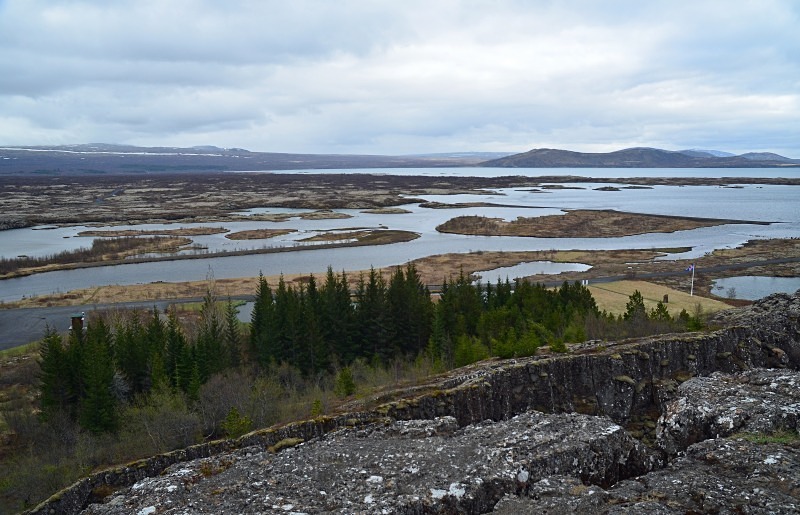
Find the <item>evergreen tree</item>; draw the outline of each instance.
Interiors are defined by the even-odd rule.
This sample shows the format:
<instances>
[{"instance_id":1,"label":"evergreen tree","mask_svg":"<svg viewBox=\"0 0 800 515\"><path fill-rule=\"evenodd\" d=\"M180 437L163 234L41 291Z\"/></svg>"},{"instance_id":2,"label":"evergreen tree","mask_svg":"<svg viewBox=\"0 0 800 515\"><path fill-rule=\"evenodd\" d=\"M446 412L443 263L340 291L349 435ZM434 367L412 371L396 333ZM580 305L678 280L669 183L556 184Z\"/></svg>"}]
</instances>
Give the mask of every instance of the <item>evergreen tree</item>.
<instances>
[{"instance_id":1,"label":"evergreen tree","mask_svg":"<svg viewBox=\"0 0 800 515\"><path fill-rule=\"evenodd\" d=\"M169 313L168 318L166 334L166 344L164 354L164 368L171 386L175 387L179 387L181 381L178 379L182 376L187 379L189 373L181 370L181 366L186 366L182 360L187 348L187 343L186 338L178 320L174 310Z\"/></svg>"},{"instance_id":2,"label":"evergreen tree","mask_svg":"<svg viewBox=\"0 0 800 515\"><path fill-rule=\"evenodd\" d=\"M77 395L69 381L70 375L67 351L64 347L62 336L52 328L47 325L45 334L40 345L40 357L39 361L40 373L40 402L43 416L47 418L59 411L69 413L74 407L77 400Z\"/></svg>"},{"instance_id":3,"label":"evergreen tree","mask_svg":"<svg viewBox=\"0 0 800 515\"><path fill-rule=\"evenodd\" d=\"M279 363L283 361L292 362L296 359L296 351L291 318L294 318L294 292L288 288L281 274L275 294L274 312L268 332L270 336L268 350L270 362Z\"/></svg>"},{"instance_id":4,"label":"evergreen tree","mask_svg":"<svg viewBox=\"0 0 800 515\"><path fill-rule=\"evenodd\" d=\"M230 409L223 422L222 427L225 433L228 438L238 438L252 430L252 422L249 417L241 415L238 409L235 406Z\"/></svg>"},{"instance_id":5,"label":"evergreen tree","mask_svg":"<svg viewBox=\"0 0 800 515\"><path fill-rule=\"evenodd\" d=\"M656 321L665 322L672 322L672 317L669 312L666 306L662 301L658 301L657 305L651 312L649 318Z\"/></svg>"},{"instance_id":6,"label":"evergreen tree","mask_svg":"<svg viewBox=\"0 0 800 515\"><path fill-rule=\"evenodd\" d=\"M79 404L85 390L85 377L83 377L83 365L87 351L85 343L85 332L70 330L67 337L67 343L65 347L65 351L66 364L64 368L70 391L73 392L72 398L73 402L70 414L75 420L77 417Z\"/></svg>"},{"instance_id":7,"label":"evergreen tree","mask_svg":"<svg viewBox=\"0 0 800 515\"><path fill-rule=\"evenodd\" d=\"M453 345L446 328L444 311L444 307L440 302L433 307L433 319L431 333L426 350L428 355L434 363L442 363L448 368L453 367Z\"/></svg>"},{"instance_id":8,"label":"evergreen tree","mask_svg":"<svg viewBox=\"0 0 800 515\"><path fill-rule=\"evenodd\" d=\"M252 350L256 358L261 365L265 366L275 359L274 338L272 331L275 325L274 321L275 301L273 297L273 293L262 273L260 273L256 292L255 301L251 317L250 342Z\"/></svg>"},{"instance_id":9,"label":"evergreen tree","mask_svg":"<svg viewBox=\"0 0 800 515\"><path fill-rule=\"evenodd\" d=\"M320 304L321 326L324 339L331 354L331 361L337 358L344 363L349 363L358 356L354 343L355 311L352 303L348 281L344 272L338 277L334 274L332 268L328 267L326 279L320 291Z\"/></svg>"},{"instance_id":10,"label":"evergreen tree","mask_svg":"<svg viewBox=\"0 0 800 515\"><path fill-rule=\"evenodd\" d=\"M79 405L79 422L84 428L95 433L116 431L118 424L117 401L113 394L114 368L111 352L111 332L101 317L91 323L88 327L86 338L81 344L85 346L85 351L82 355L81 370L81 375L83 379L83 389Z\"/></svg>"},{"instance_id":11,"label":"evergreen tree","mask_svg":"<svg viewBox=\"0 0 800 515\"><path fill-rule=\"evenodd\" d=\"M643 297L639 291L635 290L626 304L626 311L623 315L623 319L625 323L625 329L629 336L640 336L648 333L648 315L644 303Z\"/></svg>"},{"instance_id":12,"label":"evergreen tree","mask_svg":"<svg viewBox=\"0 0 800 515\"><path fill-rule=\"evenodd\" d=\"M456 281L450 283L444 281L439 303L442 304L446 331L454 339L461 335L476 335L478 321L484 308L483 297L481 289L471 284L468 278L462 271Z\"/></svg>"},{"instance_id":13,"label":"evergreen tree","mask_svg":"<svg viewBox=\"0 0 800 515\"><path fill-rule=\"evenodd\" d=\"M200 383L200 375L196 357L196 348L187 344L180 347L180 351L176 359L175 368L175 382L177 387L185 393L192 399L196 399L196 395L199 391ZM193 384L196 378L197 385Z\"/></svg>"},{"instance_id":14,"label":"evergreen tree","mask_svg":"<svg viewBox=\"0 0 800 515\"><path fill-rule=\"evenodd\" d=\"M196 358L200 376L201 383L205 383L212 375L228 367L231 359L223 345L223 329L216 296L210 287L204 297L200 312L199 326L196 344L197 350Z\"/></svg>"},{"instance_id":15,"label":"evergreen tree","mask_svg":"<svg viewBox=\"0 0 800 515\"><path fill-rule=\"evenodd\" d=\"M637 289L629 296L629 300L626 304L626 310L622 318L627 321L641 321L647 319L647 315L642 294Z\"/></svg>"},{"instance_id":16,"label":"evergreen tree","mask_svg":"<svg viewBox=\"0 0 800 515\"><path fill-rule=\"evenodd\" d=\"M200 368L197 359L192 361L192 365L185 390L187 397L192 401L198 401L200 389L203 383Z\"/></svg>"},{"instance_id":17,"label":"evergreen tree","mask_svg":"<svg viewBox=\"0 0 800 515\"><path fill-rule=\"evenodd\" d=\"M302 312L302 354L303 358L299 364L301 370L306 374L313 374L328 369L330 362L332 350L325 340L323 331L321 327L322 315L322 302L320 293L317 289L315 277L311 275L305 290L301 290Z\"/></svg>"},{"instance_id":18,"label":"evergreen tree","mask_svg":"<svg viewBox=\"0 0 800 515\"><path fill-rule=\"evenodd\" d=\"M145 330L146 350L148 358L148 364L149 378L147 388L148 392L155 384L168 381L164 356L167 337L167 328L162 319L160 311L154 306L149 320Z\"/></svg>"},{"instance_id":19,"label":"evergreen tree","mask_svg":"<svg viewBox=\"0 0 800 515\"><path fill-rule=\"evenodd\" d=\"M224 328L224 337L225 349L224 353L228 358L228 365L231 367L238 367L241 362L241 333L240 324L236 307L229 297L225 305L224 319L225 317Z\"/></svg>"},{"instance_id":20,"label":"evergreen tree","mask_svg":"<svg viewBox=\"0 0 800 515\"><path fill-rule=\"evenodd\" d=\"M340 397L346 397L355 393L357 388L351 369L349 367L345 367L339 371L336 377L334 388L334 392Z\"/></svg>"},{"instance_id":21,"label":"evergreen tree","mask_svg":"<svg viewBox=\"0 0 800 515\"><path fill-rule=\"evenodd\" d=\"M395 337L397 346L401 352L408 354L416 354L424 348L429 339L433 314L430 292L422 283L416 269L413 264L409 263L404 271L401 267L397 267L390 280L386 295L390 327L390 331Z\"/></svg>"},{"instance_id":22,"label":"evergreen tree","mask_svg":"<svg viewBox=\"0 0 800 515\"><path fill-rule=\"evenodd\" d=\"M118 323L115 330L116 336L113 347L113 355L119 369L126 380L133 394L144 392L149 388L150 384L149 356L146 332L141 323L138 312L134 312L123 322Z\"/></svg>"},{"instance_id":23,"label":"evergreen tree","mask_svg":"<svg viewBox=\"0 0 800 515\"><path fill-rule=\"evenodd\" d=\"M362 275L360 279L356 294L357 300L357 309L356 314L360 335L359 354L373 360L384 361L395 354L388 309L386 285L380 273L372 267L366 282Z\"/></svg>"},{"instance_id":24,"label":"evergreen tree","mask_svg":"<svg viewBox=\"0 0 800 515\"><path fill-rule=\"evenodd\" d=\"M454 351L454 365L457 367L465 366L487 358L489 357L488 349L480 342L478 338L473 336L462 335L458 337Z\"/></svg>"}]
</instances>

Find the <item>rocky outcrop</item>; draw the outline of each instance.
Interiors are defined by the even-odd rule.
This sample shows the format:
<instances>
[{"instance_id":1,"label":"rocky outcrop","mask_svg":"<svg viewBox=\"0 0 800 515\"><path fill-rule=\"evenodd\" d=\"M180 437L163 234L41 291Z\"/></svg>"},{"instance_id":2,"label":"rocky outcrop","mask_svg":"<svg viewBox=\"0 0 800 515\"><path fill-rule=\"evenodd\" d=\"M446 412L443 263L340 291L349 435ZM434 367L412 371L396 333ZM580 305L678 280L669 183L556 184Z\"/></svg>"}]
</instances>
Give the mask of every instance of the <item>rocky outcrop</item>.
<instances>
[{"instance_id":1,"label":"rocky outcrop","mask_svg":"<svg viewBox=\"0 0 800 515\"><path fill-rule=\"evenodd\" d=\"M361 506L364 512L379 512L384 508L394 513L462 512L477 513L488 510L506 494L517 495L548 488L541 480L560 482L555 476L570 476L593 492L611 492L603 489L626 478L643 474L683 447L712 433L706 430L672 431L672 443L666 444L668 421L656 422L681 393L681 384L719 372L736 374L757 368L800 369L800 292L794 295L776 295L754 305L717 316L718 331L685 335L671 335L634 341L591 343L573 347L572 354L483 363L460 370L407 393L403 399L387 403L373 411L317 419L280 428L254 432L236 441L215 442L163 455L89 477L40 506L34 512L76 513L94 496L106 498L106 505L91 506L90 510L114 509L114 505L151 507L145 503L168 501L189 511L201 510L192 499L203 490L198 484L235 475L238 461L250 463L247 455L259 456L262 469L250 467L251 475L233 487L221 483L204 498L208 502L226 498L226 492L245 489L245 485L259 483L248 502L267 495L293 499L289 494L306 483L315 484L315 474L336 474L337 490L323 494L344 512L360 511L345 506ZM287 453L296 465L279 481L274 474L286 472L264 449L275 449L302 441L307 443ZM631 435L655 442L657 426L666 452L647 452ZM190 495L178 491L179 483L157 483L176 475L191 474ZM414 467L420 462L429 480L414 483L412 475L402 475L402 466ZM546 454L532 443L538 438L546 439L553 452ZM370 467L380 462L395 474L389 487L388 475ZM364 488L380 485L385 506ZM587 428L576 441L564 427ZM299 504L315 512L324 505L305 500ZM369 473L363 482L355 481L362 469ZM294 502L272 503L281 511ZM217 503L214 512L226 512L226 505ZM324 495L310 489L302 497ZM481 454L468 454L469 447L482 449ZM274 508L265 502L260 505L266 513ZM176 496L156 498L162 490ZM442 482L432 481L434 474L448 479ZM351 461L361 463L358 469L346 466ZM107 496L122 486L122 495ZM412 439L412 433L431 437ZM282 486L291 477L291 489Z\"/></svg>"},{"instance_id":2,"label":"rocky outcrop","mask_svg":"<svg viewBox=\"0 0 800 515\"><path fill-rule=\"evenodd\" d=\"M725 513L760 514L794 514L800 512L800 450L797 445L759 444L739 438L709 440L693 445L664 469L633 479L624 480L609 489L586 484L573 477L558 476L545 478L533 484L525 496L507 495L494 507L494 513L505 515L517 515L523 513L546 513L550 515L570 515L576 513L626 514L631 515Z\"/></svg>"},{"instance_id":3,"label":"rocky outcrop","mask_svg":"<svg viewBox=\"0 0 800 515\"><path fill-rule=\"evenodd\" d=\"M678 389L678 397L668 403L657 425L657 447L670 455L675 455L695 442L728 436L738 433L771 433L777 431L788 431L796 433L800 430L800 374L792 371L755 369L734 375L715 373L708 377L696 378L682 384Z\"/></svg>"},{"instance_id":4,"label":"rocky outcrop","mask_svg":"<svg viewBox=\"0 0 800 515\"><path fill-rule=\"evenodd\" d=\"M722 374L688 380L679 390L680 397L671 402L675 412L661 418L668 419L705 411L709 398L721 393L727 406L735 405L734 396L725 394L735 382L744 401L735 411L743 423L738 428L762 433L760 443L742 436L730 439L713 438L691 445L665 468L661 450L648 448L606 417L528 412L500 422L484 422L460 428L453 417L410 421L386 421L359 428L338 430L306 442L297 439L285 443L286 451L256 445L222 455L173 465L156 478L147 478L109 497L103 504L91 504L84 513L108 515L186 510L196 513L486 513L515 514L524 513L570 514L575 513L796 513L800 506L800 438L795 429L797 418L779 416L781 391L795 399L799 392L790 390L800 379L800 372L752 370L744 381L741 376ZM790 427L788 445L766 435ZM726 406L713 408L725 414ZM698 398L698 388L707 393Z\"/></svg>"},{"instance_id":5,"label":"rocky outcrop","mask_svg":"<svg viewBox=\"0 0 800 515\"><path fill-rule=\"evenodd\" d=\"M344 429L276 454L261 447L248 447L222 457L195 461L170 467L160 477L144 479L103 504L89 506L85 514L118 514L141 513L155 507L181 506L195 513L321 513L482 513L490 510L503 495L527 490L528 485L552 474L567 474L589 483L615 482L635 472L644 473L660 463L657 455L606 418L572 414L553 415L531 412L497 423L487 422L459 429L452 416L428 421L401 421L355 429Z\"/></svg>"},{"instance_id":6,"label":"rocky outcrop","mask_svg":"<svg viewBox=\"0 0 800 515\"><path fill-rule=\"evenodd\" d=\"M432 393L385 405L380 412L395 419L431 418L438 416L454 416L462 426L488 419L500 420L531 409L547 412L575 412L608 416L615 421L623 424L663 412L665 400L673 397L678 384L692 377L705 376L717 371L732 373L757 368L800 368L800 293L793 295L775 295L749 308L736 309L712 322L726 327L709 333L678 334L614 343L590 343L574 347L569 356L538 357L478 364L461 370L459 375L442 381Z\"/></svg>"},{"instance_id":7,"label":"rocky outcrop","mask_svg":"<svg viewBox=\"0 0 800 515\"><path fill-rule=\"evenodd\" d=\"M494 507L494 512L504 514L533 513L563 514L574 513L680 514L689 513L743 513L786 514L800 512L800 435L797 430L800 413L800 373L794 371L757 369L739 374L714 374L707 378L693 378L678 388L678 397L668 403L666 412L659 420L656 449L675 457L666 468L619 482L607 489L595 484L587 484L574 476L546 477L531 485L524 495L507 495Z\"/></svg>"}]
</instances>

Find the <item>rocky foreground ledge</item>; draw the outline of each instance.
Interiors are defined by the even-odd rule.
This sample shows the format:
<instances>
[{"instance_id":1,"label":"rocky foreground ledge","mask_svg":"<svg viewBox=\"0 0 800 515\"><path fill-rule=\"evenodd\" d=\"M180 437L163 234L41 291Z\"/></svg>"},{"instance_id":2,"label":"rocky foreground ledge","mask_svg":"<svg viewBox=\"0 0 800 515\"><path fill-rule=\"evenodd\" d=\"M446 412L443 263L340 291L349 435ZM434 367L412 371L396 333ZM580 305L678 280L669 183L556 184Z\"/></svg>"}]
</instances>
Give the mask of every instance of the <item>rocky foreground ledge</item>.
<instances>
[{"instance_id":1,"label":"rocky foreground ledge","mask_svg":"<svg viewBox=\"0 0 800 515\"><path fill-rule=\"evenodd\" d=\"M584 345L568 356L485 363L445 378L408 397L372 411L310 421L249 434L236 441L215 442L156 457L88 477L37 508L34 513L150 514L155 513L576 513L798 513L800 505L800 292L793 295L774 295L747 308L726 312L714 320L721 328L710 333L666 336L637 341ZM782 431L785 438L753 438L748 434L768 435Z\"/></svg>"}]
</instances>

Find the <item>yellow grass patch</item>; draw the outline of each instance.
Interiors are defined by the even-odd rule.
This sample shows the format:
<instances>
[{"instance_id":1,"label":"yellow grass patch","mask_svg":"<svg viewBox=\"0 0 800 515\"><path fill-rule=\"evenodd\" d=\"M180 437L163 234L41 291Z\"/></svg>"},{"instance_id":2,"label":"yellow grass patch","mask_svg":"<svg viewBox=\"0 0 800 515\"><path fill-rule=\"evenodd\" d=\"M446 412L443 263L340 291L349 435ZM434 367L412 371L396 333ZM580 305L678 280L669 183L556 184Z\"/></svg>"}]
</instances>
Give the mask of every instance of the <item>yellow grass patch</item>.
<instances>
[{"instance_id":1,"label":"yellow grass patch","mask_svg":"<svg viewBox=\"0 0 800 515\"><path fill-rule=\"evenodd\" d=\"M296 232L296 229L257 229L253 230L244 230L224 235L227 238L233 240L244 240L265 239L280 236L294 232Z\"/></svg>"},{"instance_id":2,"label":"yellow grass patch","mask_svg":"<svg viewBox=\"0 0 800 515\"><path fill-rule=\"evenodd\" d=\"M695 295L690 297L690 293L643 281L620 281L618 282L589 284L589 289L600 310L605 310L613 314L621 314L625 312L627 302L636 289L643 295L646 309L650 312L667 294L669 301L666 305L671 315L676 316L684 309L689 313L693 315L699 304L704 313L712 313L733 307L723 302Z\"/></svg>"}]
</instances>

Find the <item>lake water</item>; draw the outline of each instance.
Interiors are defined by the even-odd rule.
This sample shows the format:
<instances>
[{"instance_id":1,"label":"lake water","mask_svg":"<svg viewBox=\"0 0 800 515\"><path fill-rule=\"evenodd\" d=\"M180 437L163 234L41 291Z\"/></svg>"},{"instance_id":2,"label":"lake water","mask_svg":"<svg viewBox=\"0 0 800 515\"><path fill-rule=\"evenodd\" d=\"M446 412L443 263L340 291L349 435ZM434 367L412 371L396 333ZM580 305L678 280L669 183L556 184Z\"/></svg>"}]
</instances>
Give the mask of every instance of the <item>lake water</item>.
<instances>
[{"instance_id":1,"label":"lake water","mask_svg":"<svg viewBox=\"0 0 800 515\"><path fill-rule=\"evenodd\" d=\"M291 228L297 231L284 236L262 240L233 241L220 234L194 237L193 242L212 251L250 249L269 247L303 247L300 239L324 232L358 227L408 230L421 234L417 240L383 246L294 251L281 253L210 258L165 262L120 265L56 272L0 281L0 300L8 301L30 296L100 285L201 280L210 275L221 278L292 273L324 273L329 264L338 271L388 267L429 255L454 252L574 249L590 250L691 247L689 252L668 255L665 260L698 257L719 248L732 248L752 239L800 237L800 186L744 185L740 188L709 186L655 186L650 189L627 189L624 180L616 184L587 182L567 185L570 189L504 188L478 195L438 195L416 196L443 203L484 202L516 206L445 209L427 209L413 203L403 206L410 214L379 215L363 213L358 210L336 210L351 216L345 219L305 220L296 217L280 222L249 221L200 224L151 224L143 226L118 226L109 229L170 229L198 226L227 227L231 232L263 228ZM773 222L769 225L736 224L671 233L655 233L619 238L531 238L468 236L437 233L434 227L455 216L479 215L512 220L519 216L530 217L564 213L564 209L590 209L610 209L640 213ZM507 169L457 168L453 169L381 169L375 173L403 175L411 174L444 175L452 174L489 176L506 175L573 175L600 177L656 176L661 177L768 177L797 176L782 169ZM0 256L10 258L20 255L39 256L90 245L92 238L76 236L80 231L97 228L80 227L48 229L19 229L0 232ZM304 211L266 206L253 212L278 212L298 215ZM597 191L597 187L618 186L620 191Z\"/></svg>"},{"instance_id":2,"label":"lake water","mask_svg":"<svg viewBox=\"0 0 800 515\"><path fill-rule=\"evenodd\" d=\"M740 276L736 277L723 278L713 281L712 286L712 293L722 297L728 297L732 289L735 293L734 298L750 300L758 300L771 294L780 292L787 293L793 293L800 289L800 277L779 277L757 276Z\"/></svg>"},{"instance_id":3,"label":"lake water","mask_svg":"<svg viewBox=\"0 0 800 515\"><path fill-rule=\"evenodd\" d=\"M496 284L498 281L503 282L507 279L512 282L515 279L540 274L557 274L566 272L577 271L579 272L589 270L591 266L578 263L556 263L548 261L536 261L534 262L526 262L507 267L501 267L485 271L479 271L474 274L479 277L479 282Z\"/></svg>"},{"instance_id":4,"label":"lake water","mask_svg":"<svg viewBox=\"0 0 800 515\"><path fill-rule=\"evenodd\" d=\"M232 173L310 174L343 173L385 175L393 175L457 177L461 176L480 177L522 176L529 177L558 176L571 176L595 178L669 177L753 177L757 178L796 177L800 176L800 169L796 168L676 168L672 169L654 168L503 168L477 167L458 167L452 168L445 167L441 168L406 168L388 169L384 168L344 169L288 170L266 170L261 172L245 171Z\"/></svg>"}]
</instances>

